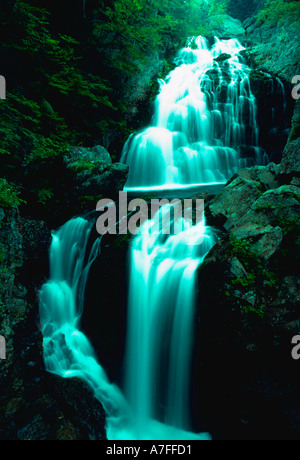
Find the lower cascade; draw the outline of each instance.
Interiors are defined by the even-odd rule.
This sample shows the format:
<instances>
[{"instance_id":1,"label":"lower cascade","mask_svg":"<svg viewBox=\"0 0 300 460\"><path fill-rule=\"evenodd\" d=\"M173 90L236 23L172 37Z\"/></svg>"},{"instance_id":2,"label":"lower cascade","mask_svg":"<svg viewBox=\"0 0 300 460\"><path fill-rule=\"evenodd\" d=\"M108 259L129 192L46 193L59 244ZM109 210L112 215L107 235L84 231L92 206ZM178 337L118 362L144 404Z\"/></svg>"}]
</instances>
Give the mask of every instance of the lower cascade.
<instances>
[{"instance_id":1,"label":"lower cascade","mask_svg":"<svg viewBox=\"0 0 300 460\"><path fill-rule=\"evenodd\" d=\"M126 365L126 393L134 414L138 432L143 436L143 431L149 420L158 416L171 426L186 430L190 429L189 412L189 381L193 335L196 277L197 269L216 241L210 229L206 227L204 219L194 227L189 221L184 221L184 228L181 233L165 238L163 234L156 230L168 209L167 204L156 215L153 220L146 223L143 230L133 241L131 252L127 354Z\"/></svg>"},{"instance_id":2,"label":"lower cascade","mask_svg":"<svg viewBox=\"0 0 300 460\"><path fill-rule=\"evenodd\" d=\"M97 361L96 355L88 339L80 330L80 320L83 310L85 289L90 267L100 252L102 236L95 241L88 258L86 252L94 221L83 217L74 218L57 231L53 232L50 254L50 279L42 288L40 294L40 308L41 324L44 341L44 359L47 370L66 378L78 377L88 382L107 413L107 436L109 440L175 440L210 439L209 434L195 434L189 431L189 380L196 279L197 269L215 242L215 237L203 220L195 225L183 219L183 232L172 235L164 235L158 224L169 206L165 204L152 220L146 222L131 245L131 265L125 386L124 391L111 383L102 367Z\"/></svg>"}]
</instances>

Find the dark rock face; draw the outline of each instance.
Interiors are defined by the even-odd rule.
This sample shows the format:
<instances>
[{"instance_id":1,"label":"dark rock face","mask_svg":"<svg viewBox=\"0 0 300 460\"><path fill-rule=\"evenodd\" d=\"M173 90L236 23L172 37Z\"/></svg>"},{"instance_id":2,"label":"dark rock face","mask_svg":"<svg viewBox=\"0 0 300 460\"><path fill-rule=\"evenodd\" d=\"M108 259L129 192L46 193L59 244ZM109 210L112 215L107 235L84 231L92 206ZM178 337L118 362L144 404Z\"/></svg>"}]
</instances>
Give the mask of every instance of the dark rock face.
<instances>
[{"instance_id":1,"label":"dark rock face","mask_svg":"<svg viewBox=\"0 0 300 460\"><path fill-rule=\"evenodd\" d=\"M246 2L243 0L230 0L228 6L229 10L229 14L230 14L234 17L240 19L238 20L244 21L243 24L245 29L249 23L249 19L251 20L259 10L263 8L266 0L250 0Z\"/></svg>"},{"instance_id":2,"label":"dark rock face","mask_svg":"<svg viewBox=\"0 0 300 460\"><path fill-rule=\"evenodd\" d=\"M280 174L295 177L300 177L300 138L296 138L298 139L292 141L288 143L285 149L283 154L283 158L281 163Z\"/></svg>"},{"instance_id":3,"label":"dark rock face","mask_svg":"<svg viewBox=\"0 0 300 460\"><path fill-rule=\"evenodd\" d=\"M242 41L245 39L245 30L242 24L239 19L236 19L228 15L219 15L210 17L210 22L209 24L212 29L212 36L216 36L220 39L229 39L236 38Z\"/></svg>"},{"instance_id":4,"label":"dark rock face","mask_svg":"<svg viewBox=\"0 0 300 460\"><path fill-rule=\"evenodd\" d=\"M294 100L288 96L293 88L289 82L282 81L275 75L271 75L261 70L250 70L249 77L250 87L256 101L256 118L259 129L258 136L258 144L267 154L271 162L280 163L282 156L282 152L287 142L289 135L289 130L292 120L294 108ZM231 56L223 54L214 60L214 68L206 72L208 78L203 79L201 86L201 90L207 94L208 102L210 99L212 90L218 94L218 98L220 102L226 104L228 101L228 94L232 78L229 68L228 60ZM253 132L252 111L250 104L244 104L243 115L243 122L247 135L247 142L250 146L256 134ZM242 157L255 158L255 149L246 145L239 145L238 149ZM241 53L241 55L251 68L256 65L252 63L250 53L246 50ZM298 117L295 116L294 121L295 131L297 131L299 122Z\"/></svg>"},{"instance_id":5,"label":"dark rock face","mask_svg":"<svg viewBox=\"0 0 300 460\"><path fill-rule=\"evenodd\" d=\"M271 161L278 163L281 161L282 153L288 139L294 107L294 102L292 98L288 97L291 90L291 83L284 80L280 80L275 76L257 69L250 72L250 79L251 89L256 99L257 109L257 120L259 128L259 144L267 153ZM250 55L247 50L244 57L248 60ZM255 63L252 63L250 58L250 65L255 67Z\"/></svg>"},{"instance_id":6,"label":"dark rock face","mask_svg":"<svg viewBox=\"0 0 300 460\"><path fill-rule=\"evenodd\" d=\"M115 199L118 195L119 191L123 189L128 176L128 167L119 163L113 163L109 154L103 146L97 146L92 148L87 148L75 147L70 150L69 154L64 157L66 183L62 191L65 198L65 202L63 208L64 216L57 216L57 221L56 226L60 225L75 215L80 214L88 209L91 210L95 209L98 201L103 198Z\"/></svg>"},{"instance_id":7,"label":"dark rock face","mask_svg":"<svg viewBox=\"0 0 300 460\"><path fill-rule=\"evenodd\" d=\"M298 23L296 19L295 22L290 21L290 18L281 18L281 22L274 25L269 25L266 21L262 24L256 24L256 17L250 16L243 22L246 30L246 40L249 46L249 50L254 64L253 68L266 71L265 72L277 75L284 81L291 82L292 77L299 74L299 60L297 39L294 38L298 36Z\"/></svg>"},{"instance_id":8,"label":"dark rock face","mask_svg":"<svg viewBox=\"0 0 300 460\"><path fill-rule=\"evenodd\" d=\"M6 338L6 360L0 360L0 411L1 415L0 432L0 439L29 440L56 440L105 439L105 417L101 404L96 401L92 393L82 382L75 380L66 381L47 373L44 368L42 353L42 337L39 329L38 298L39 288L48 276L48 250L50 242L50 232L46 225L42 222L21 218L17 209L0 210L1 221L0 244L1 253L0 270L0 334Z\"/></svg>"},{"instance_id":9,"label":"dark rock face","mask_svg":"<svg viewBox=\"0 0 300 460\"><path fill-rule=\"evenodd\" d=\"M58 158L50 171L46 167L43 173L46 177L49 175L55 178L51 191L51 195L47 200L47 204L41 202L37 202L35 197L32 194L24 195L28 205L22 207L22 215L32 218L44 221L52 228L57 228L73 217L81 214L85 212L94 210L98 201L103 198L117 199L119 190L122 190L127 179L128 173L128 167L117 163L113 163L110 155L104 147L100 146L96 146L92 148L78 147L73 147L63 156ZM26 179L27 181L24 186L34 179L35 175L29 174Z\"/></svg>"},{"instance_id":10,"label":"dark rock face","mask_svg":"<svg viewBox=\"0 0 300 460\"><path fill-rule=\"evenodd\" d=\"M200 411L206 415L207 427L217 439L300 439L300 399L298 390L300 381L298 363L292 359L292 338L299 334L300 320L300 293L299 268L300 230L300 188L292 184L298 173L296 142L287 148L282 164L251 168L238 172L221 192L207 205L207 215L209 223L222 229L224 235L208 256L199 272L199 291L200 299L198 317L201 326L197 330L198 337L196 354L195 387L193 393L196 401L198 394L205 394L204 403L199 397Z\"/></svg>"}]
</instances>

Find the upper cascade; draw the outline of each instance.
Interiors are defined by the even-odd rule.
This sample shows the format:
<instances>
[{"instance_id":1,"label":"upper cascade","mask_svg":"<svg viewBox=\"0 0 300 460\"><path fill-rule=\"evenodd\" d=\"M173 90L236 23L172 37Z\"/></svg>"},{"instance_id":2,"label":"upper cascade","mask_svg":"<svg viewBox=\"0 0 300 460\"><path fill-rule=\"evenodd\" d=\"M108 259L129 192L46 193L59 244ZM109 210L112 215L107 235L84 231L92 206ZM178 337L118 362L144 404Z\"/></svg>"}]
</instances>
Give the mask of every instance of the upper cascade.
<instances>
[{"instance_id":1,"label":"upper cascade","mask_svg":"<svg viewBox=\"0 0 300 460\"><path fill-rule=\"evenodd\" d=\"M160 90L155 103L155 111L151 126L138 133L131 135L124 146L121 161L129 166L130 170L126 190L161 189L173 189L192 186L225 183L239 169L257 164L266 164L269 158L258 144L259 136L256 113L256 102L251 90L249 77L250 69L245 63L240 53L245 49L236 39L226 40L215 39L214 45L210 48L207 40L203 37L193 37L188 40L186 47L180 51L175 61L176 67L168 76L165 81L160 80Z\"/></svg>"}]
</instances>

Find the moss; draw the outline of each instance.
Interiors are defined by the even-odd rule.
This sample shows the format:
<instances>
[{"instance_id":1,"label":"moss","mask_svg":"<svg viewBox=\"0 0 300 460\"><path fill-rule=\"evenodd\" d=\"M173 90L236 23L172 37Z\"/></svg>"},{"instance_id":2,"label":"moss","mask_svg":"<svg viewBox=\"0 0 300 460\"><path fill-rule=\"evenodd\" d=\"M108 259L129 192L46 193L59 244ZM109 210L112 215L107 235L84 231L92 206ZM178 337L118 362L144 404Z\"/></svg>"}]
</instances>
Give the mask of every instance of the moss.
<instances>
[{"instance_id":1,"label":"moss","mask_svg":"<svg viewBox=\"0 0 300 460\"><path fill-rule=\"evenodd\" d=\"M233 286L249 287L254 285L256 281L256 276L252 273L251 273L245 278L237 278L232 281Z\"/></svg>"},{"instance_id":2,"label":"moss","mask_svg":"<svg viewBox=\"0 0 300 460\"><path fill-rule=\"evenodd\" d=\"M252 314L256 315L262 319L265 317L265 307L263 306L255 307L247 305L248 306L245 306L241 307L241 310L244 315L248 315Z\"/></svg>"},{"instance_id":3,"label":"moss","mask_svg":"<svg viewBox=\"0 0 300 460\"><path fill-rule=\"evenodd\" d=\"M101 195L100 195L96 197L92 195L87 195L83 196L80 196L79 199L80 208L84 210L93 207L93 208L95 207L95 203L103 198Z\"/></svg>"},{"instance_id":4,"label":"moss","mask_svg":"<svg viewBox=\"0 0 300 460\"><path fill-rule=\"evenodd\" d=\"M0 246L0 264L3 264L5 260L6 253L5 249L1 243Z\"/></svg>"},{"instance_id":5,"label":"moss","mask_svg":"<svg viewBox=\"0 0 300 460\"><path fill-rule=\"evenodd\" d=\"M260 294L273 295L278 291L280 284L280 277L278 273L265 266L263 262L257 254L251 251L251 245L253 241L251 238L244 240L238 240L231 234L230 241L229 251L232 256L237 257L246 269L248 275L243 278L239 277L231 280L231 286L227 290L226 294L228 297L233 295L235 289L240 289L243 291L251 287L255 288Z\"/></svg>"},{"instance_id":6,"label":"moss","mask_svg":"<svg viewBox=\"0 0 300 460\"><path fill-rule=\"evenodd\" d=\"M230 242L229 250L231 255L235 256L242 262L246 269L254 268L261 265L260 260L255 253L251 251L251 246L253 242L252 238L242 240L238 239L232 234L230 238L229 244Z\"/></svg>"},{"instance_id":7,"label":"moss","mask_svg":"<svg viewBox=\"0 0 300 460\"><path fill-rule=\"evenodd\" d=\"M293 119L292 124L292 126L291 131L289 136L289 140L290 142L295 140L299 138L300 136L300 114L299 114Z\"/></svg>"},{"instance_id":8,"label":"moss","mask_svg":"<svg viewBox=\"0 0 300 460\"><path fill-rule=\"evenodd\" d=\"M69 165L69 169L73 172L78 174L79 173L86 171L92 171L95 169L96 165L90 162L88 162L83 159L79 160L77 160L77 161Z\"/></svg>"},{"instance_id":9,"label":"moss","mask_svg":"<svg viewBox=\"0 0 300 460\"><path fill-rule=\"evenodd\" d=\"M300 216L298 216L294 219L288 219L280 217L277 217L275 221L272 224L280 227L285 234L289 233L294 232L300 233Z\"/></svg>"}]
</instances>

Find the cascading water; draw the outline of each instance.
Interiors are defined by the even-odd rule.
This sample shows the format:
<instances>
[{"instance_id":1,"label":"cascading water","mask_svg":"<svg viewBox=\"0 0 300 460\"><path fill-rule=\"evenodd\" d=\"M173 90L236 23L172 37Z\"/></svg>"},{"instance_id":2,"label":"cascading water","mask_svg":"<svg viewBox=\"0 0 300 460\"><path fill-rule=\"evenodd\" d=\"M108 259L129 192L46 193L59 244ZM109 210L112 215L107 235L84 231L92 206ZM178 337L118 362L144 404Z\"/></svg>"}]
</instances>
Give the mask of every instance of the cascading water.
<instances>
[{"instance_id":1,"label":"cascading water","mask_svg":"<svg viewBox=\"0 0 300 460\"><path fill-rule=\"evenodd\" d=\"M265 153L258 145L258 128L256 118L256 107L255 98L251 92L249 76L250 70L244 63L239 53L244 49L236 39L228 40L217 40L210 51L206 39L201 37L189 41L188 46L181 51L176 61L177 66L164 81L160 82L160 92L156 100L155 113L152 126L141 132L130 137L124 146L121 161L129 165L129 176L125 189L130 190L159 189L172 189L220 183L225 183L239 169L256 164L264 164L268 161Z\"/></svg>"},{"instance_id":2,"label":"cascading water","mask_svg":"<svg viewBox=\"0 0 300 460\"><path fill-rule=\"evenodd\" d=\"M63 377L79 377L88 382L105 409L107 417L107 437L111 440L177 440L210 439L209 434L192 434L189 416L190 371L197 271L204 258L217 240L205 223L205 218L194 226L190 220L182 218L180 233L165 235L158 223L170 209L166 204L143 226L131 245L127 340L123 389L111 383L97 359L89 340L80 330L80 321L84 306L84 295L90 267L100 252L102 236L95 240L88 258L87 253L94 220L91 216L74 218L53 234L50 255L50 280L41 288L40 297L41 327L44 339L44 356L46 369ZM239 53L244 49L237 40L217 41L210 51L206 40L200 37L189 44L178 56L177 67L162 84L157 100L153 126L130 138L125 145L122 158L131 168L126 189L173 189L201 184L223 183L241 167L266 161L264 155L258 145L258 132L255 101L250 89L249 70L242 62ZM253 152L252 159L242 152L246 150Z\"/></svg>"},{"instance_id":3,"label":"cascading water","mask_svg":"<svg viewBox=\"0 0 300 460\"><path fill-rule=\"evenodd\" d=\"M204 219L194 227L190 221L183 220L183 232L166 237L158 230L159 224L169 212L169 205L165 205L155 216L154 219L146 223L141 233L134 239L131 253L127 356L126 365L126 394L135 414L137 432L144 432L151 419L159 418L170 425L187 430L191 428L189 418L189 389L190 365L193 337L195 289L197 269L216 241L210 229L206 227Z\"/></svg>"},{"instance_id":4,"label":"cascading water","mask_svg":"<svg viewBox=\"0 0 300 460\"><path fill-rule=\"evenodd\" d=\"M205 225L204 220L195 226L188 220L183 220L184 230L178 234L166 236L159 227L161 215L167 212L167 206L163 206L152 220L146 222L133 242L131 270L131 292L127 356L127 371L125 397L120 389L111 383L97 359L89 340L80 330L80 319L82 314L85 289L90 267L99 254L102 236L95 241L87 261L86 252L91 231L94 222L80 217L73 219L53 234L50 255L50 280L42 288L40 294L40 309L41 325L44 341L44 359L47 370L66 378L79 377L89 384L106 411L107 419L107 435L109 440L136 440L140 439L177 440L209 439L209 435L189 433L188 412L188 393L194 305L194 291L197 268L214 243L214 238ZM164 414L158 414L158 404L156 383L159 372L164 366L168 367L167 378L162 380L165 405ZM168 347L164 360L162 350L166 342Z\"/></svg>"},{"instance_id":5,"label":"cascading water","mask_svg":"<svg viewBox=\"0 0 300 460\"><path fill-rule=\"evenodd\" d=\"M50 252L50 279L42 288L40 292L40 316L43 338L44 358L46 369L64 378L77 377L86 381L94 391L96 397L101 401L108 417L108 422L113 426L115 420L122 414L128 413L127 404L118 388L110 383L103 369L98 363L93 349L89 341L79 328L83 307L85 288L90 267L99 253L101 241L101 237L96 240L92 248L88 261L85 263L86 251L90 235L94 222L90 222L82 217L78 217L68 222L60 229L52 234L52 242Z\"/></svg>"}]
</instances>

